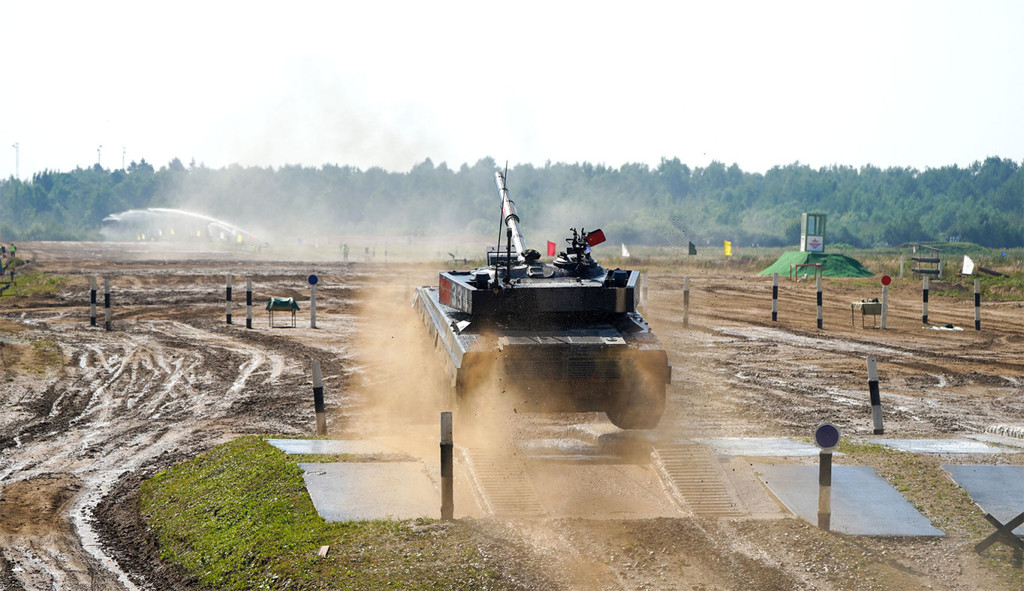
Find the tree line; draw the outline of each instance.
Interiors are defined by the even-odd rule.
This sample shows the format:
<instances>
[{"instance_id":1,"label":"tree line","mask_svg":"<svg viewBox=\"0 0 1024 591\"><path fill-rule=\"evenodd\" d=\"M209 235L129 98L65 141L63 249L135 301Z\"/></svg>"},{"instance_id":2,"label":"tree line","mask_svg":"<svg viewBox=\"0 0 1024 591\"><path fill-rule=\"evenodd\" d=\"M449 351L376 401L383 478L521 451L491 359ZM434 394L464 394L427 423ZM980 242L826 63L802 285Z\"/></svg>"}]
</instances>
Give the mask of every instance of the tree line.
<instances>
[{"instance_id":1,"label":"tree line","mask_svg":"<svg viewBox=\"0 0 1024 591\"><path fill-rule=\"evenodd\" d=\"M828 240L862 248L917 242L964 241L997 248L1024 246L1024 169L1009 158L990 157L966 167L954 165L927 169L836 166L813 168L798 162L755 174L718 162L692 168L676 159L663 159L656 167L629 163L617 168L592 163L519 165L508 170L508 185L527 235L563 235L571 227L602 228L612 241L634 244L668 245L715 244L726 238L736 245L786 246L798 244L800 213L827 213ZM130 209L161 207L188 209L273 235L360 233L415 235L466 233L496 236L500 226L500 208L492 173L500 168L492 158L454 169L427 159L403 173L341 166L226 167L214 169L176 159L158 169L143 160L123 169L79 168L69 172L43 171L24 181L12 177L0 182L0 241L100 239L107 215Z\"/></svg>"}]
</instances>

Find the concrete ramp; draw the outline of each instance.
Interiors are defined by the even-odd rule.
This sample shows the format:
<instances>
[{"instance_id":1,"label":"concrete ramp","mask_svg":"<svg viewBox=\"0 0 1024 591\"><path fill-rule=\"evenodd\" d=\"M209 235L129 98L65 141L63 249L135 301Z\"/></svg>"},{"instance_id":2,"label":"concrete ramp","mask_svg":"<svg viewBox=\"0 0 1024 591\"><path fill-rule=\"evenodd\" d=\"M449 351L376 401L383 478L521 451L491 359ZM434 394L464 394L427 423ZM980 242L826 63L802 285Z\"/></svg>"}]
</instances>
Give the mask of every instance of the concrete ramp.
<instances>
[{"instance_id":1,"label":"concrete ramp","mask_svg":"<svg viewBox=\"0 0 1024 591\"><path fill-rule=\"evenodd\" d=\"M304 470L304 481L318 514L326 520L334 522L389 519L402 520L424 517L440 519L440 492L429 476L422 462L408 462L386 462L300 463L299 467Z\"/></svg>"},{"instance_id":2,"label":"concrete ramp","mask_svg":"<svg viewBox=\"0 0 1024 591\"><path fill-rule=\"evenodd\" d=\"M745 514L737 499L730 493L725 481L725 477L710 448L704 445L693 444L656 447L651 455L654 465L666 486L679 503L697 516L728 517L738 517Z\"/></svg>"},{"instance_id":3,"label":"concrete ramp","mask_svg":"<svg viewBox=\"0 0 1024 591\"><path fill-rule=\"evenodd\" d=\"M887 536L944 536L943 532L937 529L885 480L878 476L874 469L866 466L833 466L831 500L831 530L852 535ZM753 467L760 474L764 483L793 513L812 524L817 524L819 466L815 465L772 465L760 464Z\"/></svg>"},{"instance_id":4,"label":"concrete ramp","mask_svg":"<svg viewBox=\"0 0 1024 591\"><path fill-rule=\"evenodd\" d=\"M374 442L359 440L298 439L265 439L266 442L288 454L335 455L391 455L400 454L397 450Z\"/></svg>"},{"instance_id":5,"label":"concrete ramp","mask_svg":"<svg viewBox=\"0 0 1024 591\"><path fill-rule=\"evenodd\" d=\"M1002 523L1006 523L1024 511L1024 466L990 465L943 465L942 467L951 475L955 482L969 494L982 511L990 514ZM1015 535L1024 536L1024 525L1012 530Z\"/></svg>"}]
</instances>

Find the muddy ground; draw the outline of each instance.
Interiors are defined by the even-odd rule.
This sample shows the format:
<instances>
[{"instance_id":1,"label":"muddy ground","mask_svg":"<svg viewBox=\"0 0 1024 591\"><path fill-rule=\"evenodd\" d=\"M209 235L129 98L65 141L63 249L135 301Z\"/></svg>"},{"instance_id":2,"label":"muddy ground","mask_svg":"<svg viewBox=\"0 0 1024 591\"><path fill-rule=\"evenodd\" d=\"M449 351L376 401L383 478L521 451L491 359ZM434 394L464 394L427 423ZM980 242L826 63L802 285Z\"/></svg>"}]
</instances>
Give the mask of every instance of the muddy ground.
<instances>
[{"instance_id":1,"label":"muddy ground","mask_svg":"<svg viewBox=\"0 0 1024 591\"><path fill-rule=\"evenodd\" d=\"M409 305L415 286L435 282L435 266L283 261L244 252L196 252L153 245L26 243L17 252L31 263L24 269L66 276L58 294L0 299L0 361L5 369L0 397L0 589L186 588L189 578L169 564L164 566L132 503L140 478L240 434L310 435L314 427L308 361L321 360L332 436L383 439L436 455L437 405L430 385L435 361ZM964 327L964 332L927 330L922 327L919 283L898 281L891 292L887 331L861 328L860 318L851 326L849 303L880 294L851 280L825 280L824 329L816 329L814 283L782 281L779 321L770 320L771 280L745 272L692 271L688 325L684 325L681 270L651 268L646 315L667 349L674 370L665 417L649 438L662 441L731 436L808 438L817 422L830 419L849 437L873 437L864 358L877 356L887 437L949 437L983 433L996 425L1024 427L1024 308L1020 302L984 303L983 331L973 331L973 299L930 298L930 321ZM552 588L657 589L1024 589L1021 557L998 545L981 557L972 550L985 526L980 511L959 499L925 498L918 507L948 534L942 538L866 538L824 532L781 511L777 504L735 519L695 516L679 506L664 516L665 493L653 478L640 483L661 505L637 508L631 519L609 518L600 507L537 519L480 519L476 523L498 542L489 559L528 565ZM263 308L256 307L252 330L245 330L244 276L253 276L258 304L271 295L296 297L303 306L295 328L271 328ZM521 439L608 421L592 414L549 416L516 414L506 436ZM113 331L89 326L89 276L97 272L112 279ZM926 468L943 463L1024 463L1024 453L980 456L914 456ZM317 330L309 329L307 274L318 274ZM233 325L225 322L224 277L234 274ZM736 497L765 495L763 491L732 490ZM900 471L900 466L878 465L883 475Z\"/></svg>"}]
</instances>

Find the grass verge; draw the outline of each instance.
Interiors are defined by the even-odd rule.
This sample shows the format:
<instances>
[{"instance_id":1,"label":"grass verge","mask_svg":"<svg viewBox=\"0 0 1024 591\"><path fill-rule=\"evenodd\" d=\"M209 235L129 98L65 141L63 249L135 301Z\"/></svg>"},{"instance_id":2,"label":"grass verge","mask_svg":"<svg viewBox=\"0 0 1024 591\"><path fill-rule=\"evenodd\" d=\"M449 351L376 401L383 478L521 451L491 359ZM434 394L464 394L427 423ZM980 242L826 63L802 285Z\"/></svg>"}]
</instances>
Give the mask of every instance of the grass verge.
<instances>
[{"instance_id":1,"label":"grass verge","mask_svg":"<svg viewBox=\"0 0 1024 591\"><path fill-rule=\"evenodd\" d=\"M56 294L65 278L63 276L50 274L41 272L31 272L23 274L18 273L15 277L15 283L3 292L3 296L8 297L23 297L44 294ZM5 278L4 282L10 279Z\"/></svg>"},{"instance_id":2,"label":"grass verge","mask_svg":"<svg viewBox=\"0 0 1024 591\"><path fill-rule=\"evenodd\" d=\"M296 461L257 437L242 437L153 476L140 487L140 510L158 539L162 560L180 564L205 586L224 589L391 589L516 589L530 586L527 568L508 568L508 561L495 562L496 544L467 521L437 522L431 520L328 523L318 516L307 493ZM316 554L323 544L332 547L326 559Z\"/></svg>"}]
</instances>

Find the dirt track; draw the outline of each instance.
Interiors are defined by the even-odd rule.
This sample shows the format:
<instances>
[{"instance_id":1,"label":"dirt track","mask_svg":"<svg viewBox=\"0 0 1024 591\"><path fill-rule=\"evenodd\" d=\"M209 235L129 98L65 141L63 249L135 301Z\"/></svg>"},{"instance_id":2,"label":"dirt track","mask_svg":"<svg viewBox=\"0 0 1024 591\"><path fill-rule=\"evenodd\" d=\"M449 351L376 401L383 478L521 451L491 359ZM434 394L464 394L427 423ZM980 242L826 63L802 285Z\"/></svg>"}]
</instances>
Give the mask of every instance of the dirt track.
<instances>
[{"instance_id":1,"label":"dirt track","mask_svg":"<svg viewBox=\"0 0 1024 591\"><path fill-rule=\"evenodd\" d=\"M265 261L253 255L179 253L141 245L19 244L19 254L32 261L30 269L73 277L58 296L0 300L5 377L0 403L0 588L53 589L159 588L182 584L178 574L156 570L145 553L125 551L143 544L144 531L122 511L138 477L242 433L309 434L313 423L307 363L315 356L323 365L333 432L357 436L397 427L393 415L382 413L381 396L398 404L426 355L413 357L390 344L418 333L408 307L412 286L432 282L435 272L427 267ZM973 302L931 299L930 319L967 328L961 332L925 330L920 323L920 292L910 280L891 290L887 331L850 327L849 302L876 296L840 280L827 280L823 331L815 327L814 282L783 283L778 323L770 320L770 279L738 275L693 275L689 327L682 324L681 274L652 271L648 317L669 352L674 372L666 415L653 437L781 436L807 437L818 420L831 419L849 436L869 436L872 428L867 400L865 356L878 356L887 435L938 437L981 432L991 425L1024 425L1024 311L1020 303L984 304L982 332L973 331ZM544 520L486 525L534 549L530 554L505 557L542 568L557 585L569 588L950 589L1024 589L1021 567L991 566L973 553L970 528L953 523L939 540L861 539L823 533L796 519L704 519L680 513L678 518L607 520L554 515ZM269 295L295 296L304 306L296 329L271 329L258 307L252 331L244 329L244 280L253 275L259 301ZM88 274L109 272L114 284L114 332L88 327ZM306 274L319 273L317 331L308 329ZM522 419L534 430L557 424L604 421L593 415ZM419 404L405 417L414 427L435 432L433 406ZM224 273L234 273L234 325L224 324ZM1023 464L1022 453L973 460ZM938 501L922 509L941 513L947 507ZM1008 552L994 552L996 562L1013 561Z\"/></svg>"}]
</instances>

